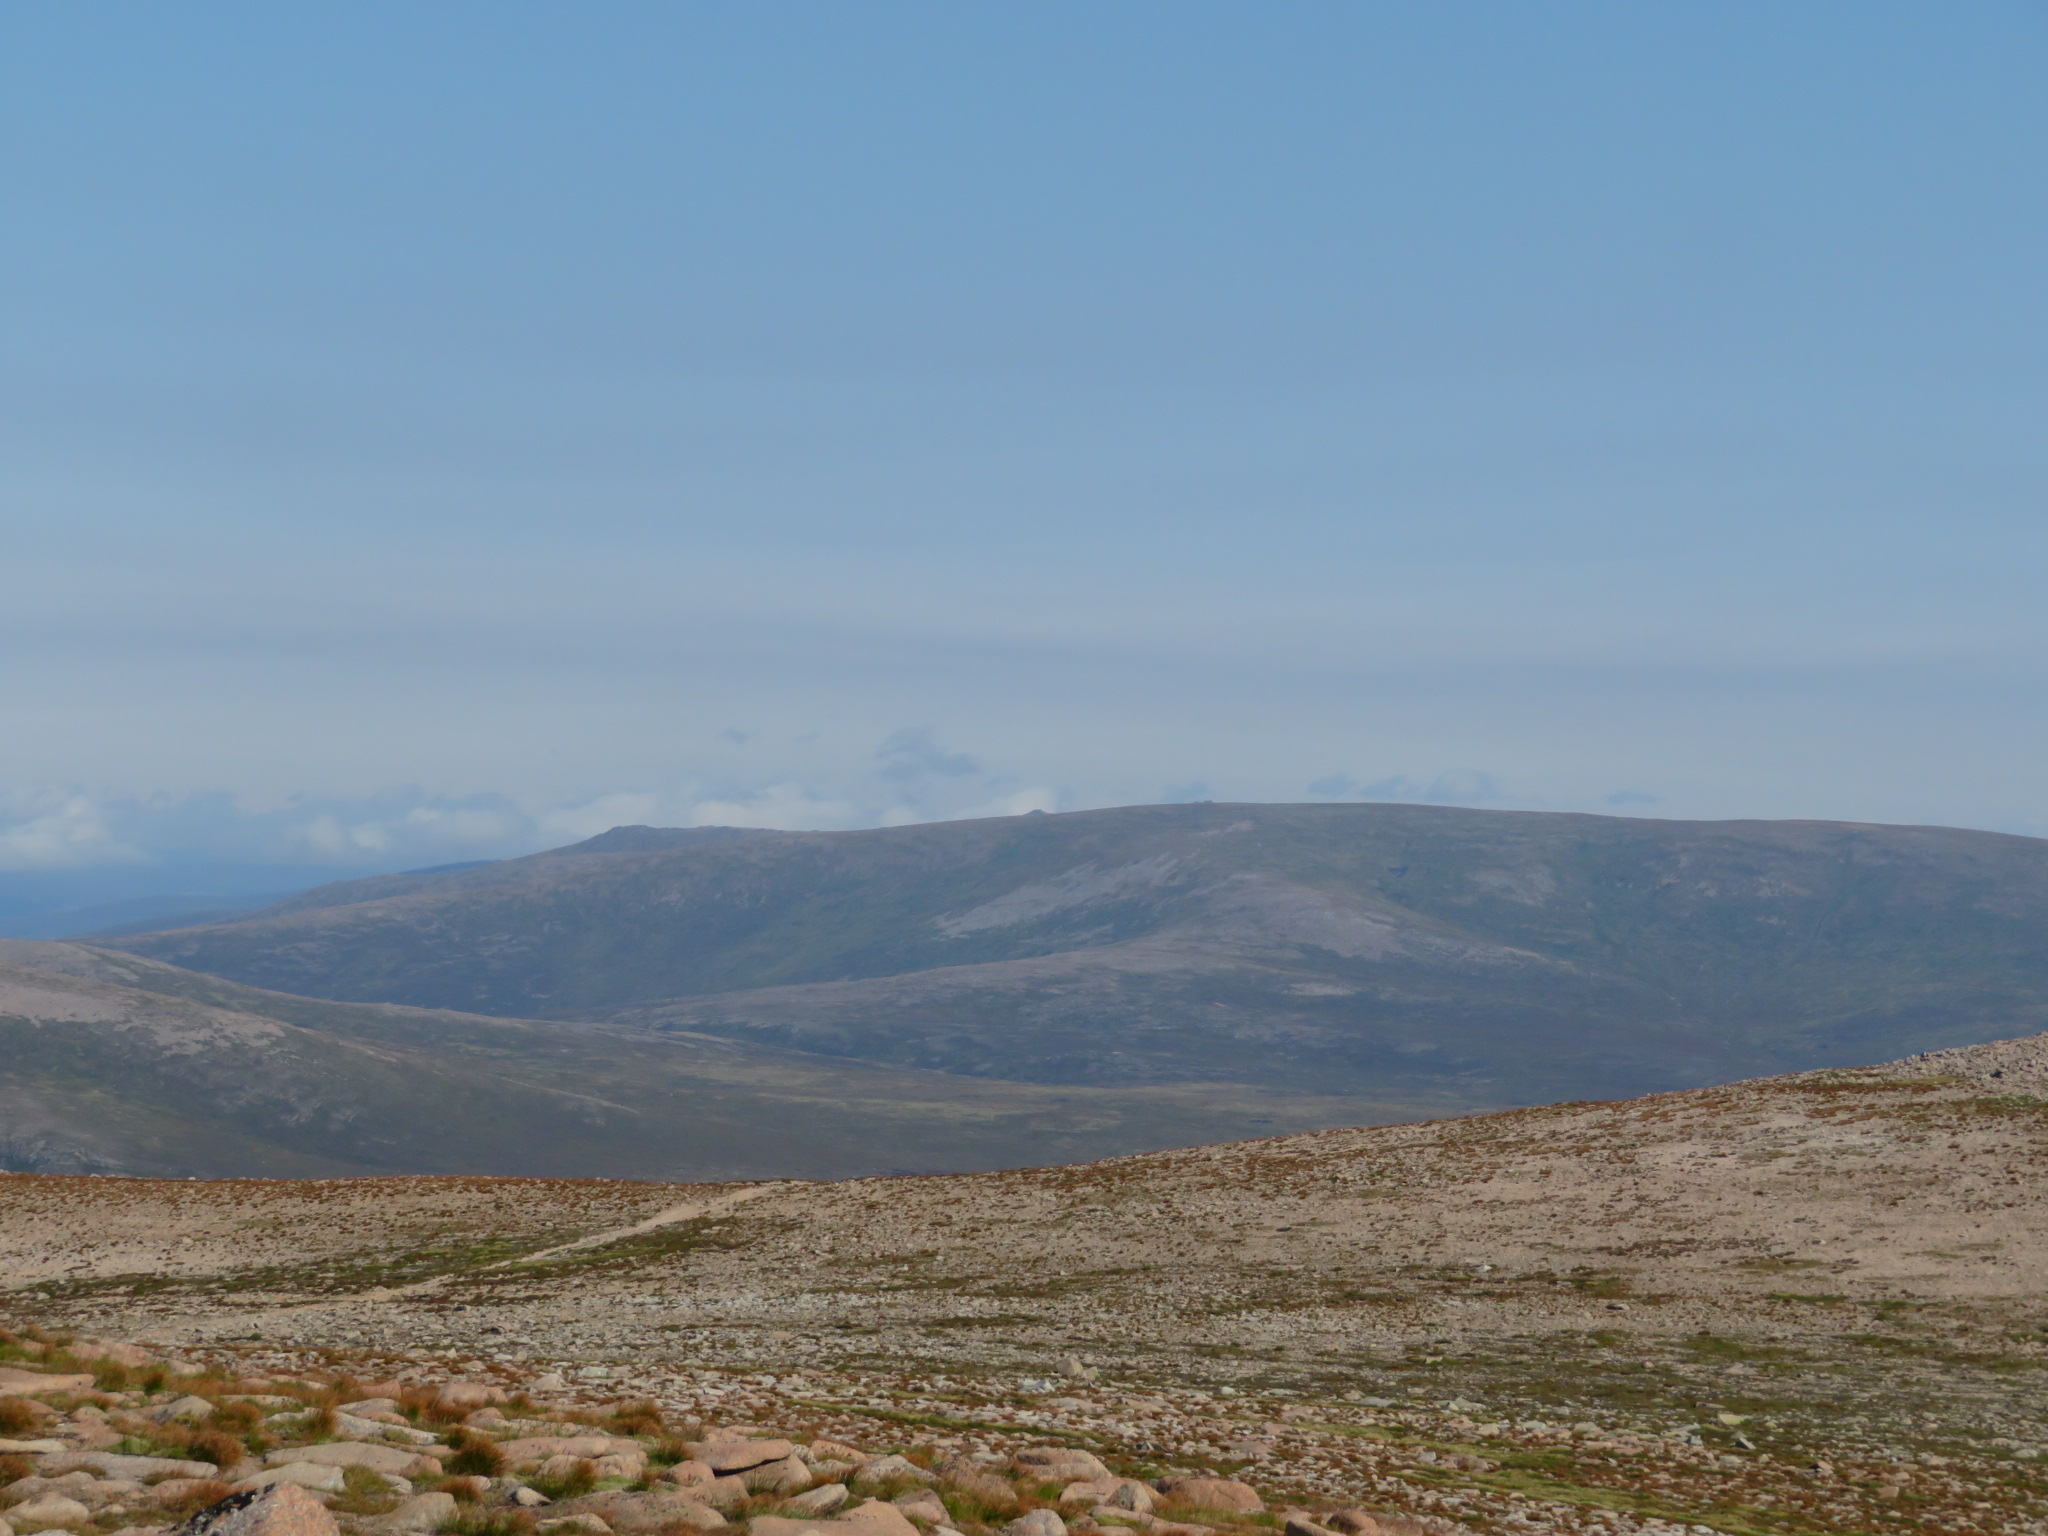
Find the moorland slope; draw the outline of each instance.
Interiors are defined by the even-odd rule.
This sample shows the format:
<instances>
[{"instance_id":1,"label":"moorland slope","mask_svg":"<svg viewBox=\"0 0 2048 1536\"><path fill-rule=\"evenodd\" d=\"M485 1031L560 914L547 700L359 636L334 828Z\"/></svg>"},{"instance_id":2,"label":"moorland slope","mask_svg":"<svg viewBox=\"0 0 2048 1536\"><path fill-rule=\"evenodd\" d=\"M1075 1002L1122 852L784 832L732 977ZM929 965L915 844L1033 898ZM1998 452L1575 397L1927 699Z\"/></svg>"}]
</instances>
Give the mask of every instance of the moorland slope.
<instances>
[{"instance_id":1,"label":"moorland slope","mask_svg":"<svg viewBox=\"0 0 2048 1536\"><path fill-rule=\"evenodd\" d=\"M642 1178L826 1177L875 1172L950 1171L1056 1161L1346 1119L1366 1107L1356 1100L1293 1099L1175 1086L1136 1091L997 1083L815 1057L766 1046L612 1025L517 1020L393 1006L338 1003L263 991L131 955L61 943L0 940L0 1170L285 1178L337 1174L534 1174ZM1380 1104L1382 1119L1428 1111L1424 1104Z\"/></svg>"},{"instance_id":2,"label":"moorland slope","mask_svg":"<svg viewBox=\"0 0 2048 1536\"><path fill-rule=\"evenodd\" d=\"M1427 1511L1472 1530L2013 1536L2044 1529L2048 1270L2048 1036L1847 1071L1823 1071L1603 1105L1564 1105L1430 1124L1330 1131L1052 1168L935 1178L674 1186L598 1182L449 1179L171 1184L115 1179L0 1178L0 1291L16 1320L152 1339L251 1371L471 1372L514 1386L556 1369L598 1395L654 1394L678 1412L793 1426L939 1458L1004 1455L1032 1438L1085 1448L1147 1478L1186 1469L1242 1475L1292 1499Z\"/></svg>"},{"instance_id":3,"label":"moorland slope","mask_svg":"<svg viewBox=\"0 0 2048 1536\"><path fill-rule=\"evenodd\" d=\"M697 833L626 828L573 848L391 886L329 887L238 922L105 941L192 969L283 992L532 1018L627 1023L968 1077L1069 1085L1245 1084L1271 1090L1488 1105L1628 1095L1788 1069L1864 1062L2027 1032L2048 1023L2048 841L1965 830L1814 822L1688 822L1397 805L1206 805L1136 807L839 833Z\"/></svg>"}]
</instances>

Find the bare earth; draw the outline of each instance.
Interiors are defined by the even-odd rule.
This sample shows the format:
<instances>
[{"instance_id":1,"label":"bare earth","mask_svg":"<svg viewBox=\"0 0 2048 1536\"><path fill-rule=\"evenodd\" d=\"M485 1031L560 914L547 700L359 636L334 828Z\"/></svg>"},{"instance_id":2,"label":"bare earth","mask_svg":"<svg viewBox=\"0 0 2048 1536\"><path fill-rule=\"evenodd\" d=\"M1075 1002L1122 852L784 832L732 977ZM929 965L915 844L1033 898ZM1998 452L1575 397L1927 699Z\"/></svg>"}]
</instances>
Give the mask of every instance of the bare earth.
<instances>
[{"instance_id":1,"label":"bare earth","mask_svg":"<svg viewBox=\"0 0 2048 1536\"><path fill-rule=\"evenodd\" d=\"M2048 1531L2043 1371L2048 1365L2047 1035L1863 1069L1810 1073L1616 1103L1570 1105L1415 1125L1321 1132L1057 1168L961 1176L710 1186L475 1178L191 1182L0 1176L0 1302L12 1322L151 1341L180 1358L242 1370L487 1375L514 1385L550 1369L611 1368L589 1394L654 1394L673 1411L856 1435L871 1448L1005 1451L1051 1433L1132 1472L1233 1471L1283 1502L1426 1512L1477 1530Z\"/></svg>"}]
</instances>

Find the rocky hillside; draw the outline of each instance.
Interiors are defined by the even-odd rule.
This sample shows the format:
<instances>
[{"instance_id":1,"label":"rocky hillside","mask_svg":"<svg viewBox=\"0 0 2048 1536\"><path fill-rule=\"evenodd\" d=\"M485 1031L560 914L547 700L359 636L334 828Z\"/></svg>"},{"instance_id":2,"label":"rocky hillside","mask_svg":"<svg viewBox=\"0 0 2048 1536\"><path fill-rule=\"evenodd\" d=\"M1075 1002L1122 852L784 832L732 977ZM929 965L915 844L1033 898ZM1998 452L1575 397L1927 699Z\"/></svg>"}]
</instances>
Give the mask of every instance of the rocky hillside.
<instances>
[{"instance_id":1,"label":"rocky hillside","mask_svg":"<svg viewBox=\"0 0 2048 1536\"><path fill-rule=\"evenodd\" d=\"M2048 1152L2048 1038L2036 1037L1864 1069L1803 1074L1608 1105L1567 1105L1427 1125L1327 1132L1041 1169L958 1177L682 1186L479 1179L162 1184L118 1179L0 1178L0 1304L17 1326L141 1337L197 1367L307 1380L356 1415L372 1381L437 1462L461 1452L432 1416L429 1383L455 1372L548 1401L469 1424L503 1456L502 1476L619 1529L688 1518L673 1501L694 1498L761 1536L796 1536L794 1500L835 1484L897 1504L919 1529L1001 1534L1035 1507L1098 1525L1202 1524L1257 1536L1254 1511L1175 1490L1221 1477L1326 1532L1344 1511L1445 1521L1478 1532L2030 1534L2047 1517L2048 1198L2033 1175ZM781 1481L710 1502L700 1472L668 1475L715 1426L809 1450ZM1087 1451L1109 1474L1035 1479L1031 1447ZM631 1444L542 1448L581 1412ZM278 1420L262 1457L272 1468L352 1453L308 1451ZM917 1469L863 1490L853 1472L875 1453L899 1453ZM363 1518L385 1518L399 1491L355 1487ZM942 1507L921 1516L900 1501L930 1483ZM591 1460L595 1493L558 1482ZM606 1408L646 1397L632 1425ZM490 1483L472 1498L511 1500L511 1484Z\"/></svg>"},{"instance_id":2,"label":"rocky hillside","mask_svg":"<svg viewBox=\"0 0 2048 1536\"><path fill-rule=\"evenodd\" d=\"M1630 1094L2009 1036L2048 1024L2048 841L1967 831L1806 822L1698 823L1390 805L1194 805L1145 807L840 833L698 833L626 828L568 850L433 877L316 891L245 921L112 941L177 965L293 993L538 1018L624 1022L970 1077L1074 1085L1206 1083L1480 1106Z\"/></svg>"},{"instance_id":3,"label":"rocky hillside","mask_svg":"<svg viewBox=\"0 0 2048 1536\"><path fill-rule=\"evenodd\" d=\"M1196 1086L1129 1091L1002 1084L817 1058L773 1047L611 1025L524 1021L390 1006L334 1003L261 991L126 954L56 943L0 940L0 1169L271 1178L346 1173L517 1173L646 1178L720 1178L952 1170L1055 1161L1352 1118L1359 1102L1217 1094ZM1380 1104L1385 1118L1427 1110L1424 1104Z\"/></svg>"}]
</instances>

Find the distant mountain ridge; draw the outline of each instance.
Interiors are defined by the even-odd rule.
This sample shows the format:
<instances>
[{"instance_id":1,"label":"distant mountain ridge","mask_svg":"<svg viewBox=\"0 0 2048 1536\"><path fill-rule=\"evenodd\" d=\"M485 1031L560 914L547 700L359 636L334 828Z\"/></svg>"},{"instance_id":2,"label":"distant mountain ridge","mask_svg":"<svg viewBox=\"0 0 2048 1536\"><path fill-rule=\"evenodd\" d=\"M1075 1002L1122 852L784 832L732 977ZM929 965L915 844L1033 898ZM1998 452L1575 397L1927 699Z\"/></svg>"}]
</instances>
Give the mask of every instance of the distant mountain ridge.
<instances>
[{"instance_id":1,"label":"distant mountain ridge","mask_svg":"<svg viewBox=\"0 0 2048 1536\"><path fill-rule=\"evenodd\" d=\"M622 827L584 844L384 890L373 881L319 889L233 923L111 940L117 947L276 991L543 1019L607 1021L972 1077L1053 1084L1246 1084L1273 1091L1498 1103L1614 1097L1801 1067L1858 1063L2048 1027L2048 841L1967 830L1814 822L1691 822L1400 805L1206 805L1140 807L836 833Z\"/></svg>"}]
</instances>

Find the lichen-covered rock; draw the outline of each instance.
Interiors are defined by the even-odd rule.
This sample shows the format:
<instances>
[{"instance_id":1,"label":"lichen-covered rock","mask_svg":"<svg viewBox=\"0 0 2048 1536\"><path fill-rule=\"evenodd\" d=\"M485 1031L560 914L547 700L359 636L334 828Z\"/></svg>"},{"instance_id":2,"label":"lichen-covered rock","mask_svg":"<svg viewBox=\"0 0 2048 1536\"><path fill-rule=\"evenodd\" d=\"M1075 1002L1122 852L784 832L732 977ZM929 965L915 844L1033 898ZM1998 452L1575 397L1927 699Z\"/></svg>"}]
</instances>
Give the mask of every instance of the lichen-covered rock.
<instances>
[{"instance_id":1,"label":"lichen-covered rock","mask_svg":"<svg viewBox=\"0 0 2048 1536\"><path fill-rule=\"evenodd\" d=\"M1089 1452L1066 1446L1026 1447L1017 1452L1014 1459L1020 1470L1027 1475L1050 1481L1066 1482L1079 1479L1108 1480L1115 1476L1106 1465Z\"/></svg>"},{"instance_id":2,"label":"lichen-covered rock","mask_svg":"<svg viewBox=\"0 0 2048 1536\"><path fill-rule=\"evenodd\" d=\"M497 1447L509 1465L520 1465L538 1463L556 1456L569 1456L576 1459L593 1459L607 1455L633 1453L642 1450L637 1442L628 1438L591 1434L574 1436L531 1436L500 1442Z\"/></svg>"},{"instance_id":3,"label":"lichen-covered rock","mask_svg":"<svg viewBox=\"0 0 2048 1536\"><path fill-rule=\"evenodd\" d=\"M493 1384L467 1381L453 1381L443 1385L438 1392L439 1401L445 1407L457 1409L471 1409L507 1402L508 1394L504 1389Z\"/></svg>"},{"instance_id":4,"label":"lichen-covered rock","mask_svg":"<svg viewBox=\"0 0 2048 1536\"><path fill-rule=\"evenodd\" d=\"M82 1526L91 1522L91 1512L82 1501L59 1494L45 1493L31 1500L14 1506L9 1512L8 1520L15 1530L23 1533L56 1528Z\"/></svg>"},{"instance_id":5,"label":"lichen-covered rock","mask_svg":"<svg viewBox=\"0 0 2048 1536\"><path fill-rule=\"evenodd\" d=\"M1009 1482L970 1460L956 1457L940 1464L936 1470L942 1485L954 1489L986 1505L999 1507L1016 1501L1016 1491Z\"/></svg>"},{"instance_id":6,"label":"lichen-covered rock","mask_svg":"<svg viewBox=\"0 0 2048 1536\"><path fill-rule=\"evenodd\" d=\"M832 1515L846 1504L851 1495L846 1485L841 1483L830 1483L800 1494L787 1501L787 1507L795 1512L799 1517L824 1518Z\"/></svg>"},{"instance_id":7,"label":"lichen-covered rock","mask_svg":"<svg viewBox=\"0 0 2048 1536\"><path fill-rule=\"evenodd\" d=\"M665 1530L681 1527L715 1530L727 1523L718 1511L679 1490L665 1489L646 1492L608 1491L590 1495L555 1506L550 1512L550 1519L566 1516L586 1516L598 1518L613 1532Z\"/></svg>"},{"instance_id":8,"label":"lichen-covered rock","mask_svg":"<svg viewBox=\"0 0 2048 1536\"><path fill-rule=\"evenodd\" d=\"M795 1493L809 1487L814 1480L811 1468L794 1454L781 1460L752 1468L741 1474L749 1490L766 1493Z\"/></svg>"},{"instance_id":9,"label":"lichen-covered rock","mask_svg":"<svg viewBox=\"0 0 2048 1536\"><path fill-rule=\"evenodd\" d=\"M238 1492L254 1491L275 1486L290 1485L325 1493L339 1493L345 1488L345 1473L343 1468L333 1465L296 1461L270 1468L246 1479L238 1480L235 1486Z\"/></svg>"},{"instance_id":10,"label":"lichen-covered rock","mask_svg":"<svg viewBox=\"0 0 2048 1536\"><path fill-rule=\"evenodd\" d=\"M946 1524L950 1518L949 1513L938 1495L927 1488L892 1500L893 1504L915 1522L927 1525L937 1526Z\"/></svg>"},{"instance_id":11,"label":"lichen-covered rock","mask_svg":"<svg viewBox=\"0 0 2048 1536\"><path fill-rule=\"evenodd\" d=\"M743 1478L736 1475L714 1477L711 1482L686 1490L690 1496L715 1509L730 1513L744 1504L751 1494Z\"/></svg>"},{"instance_id":12,"label":"lichen-covered rock","mask_svg":"<svg viewBox=\"0 0 2048 1536\"><path fill-rule=\"evenodd\" d=\"M30 1371L11 1367L0 1367L0 1392L24 1396L87 1391L94 1386L94 1378L90 1373L68 1374L55 1374Z\"/></svg>"},{"instance_id":13,"label":"lichen-covered rock","mask_svg":"<svg viewBox=\"0 0 2048 1536\"><path fill-rule=\"evenodd\" d=\"M205 1398L189 1394L151 1410L145 1415L156 1423L170 1423L174 1421L197 1423L211 1419L217 1411L215 1405Z\"/></svg>"},{"instance_id":14,"label":"lichen-covered rock","mask_svg":"<svg viewBox=\"0 0 2048 1536\"><path fill-rule=\"evenodd\" d=\"M403 1501L394 1509L373 1523L381 1530L397 1532L432 1532L444 1522L453 1519L458 1512L458 1502L450 1492L435 1491L416 1495Z\"/></svg>"},{"instance_id":15,"label":"lichen-covered rock","mask_svg":"<svg viewBox=\"0 0 2048 1536\"><path fill-rule=\"evenodd\" d=\"M900 1510L881 1500L870 1499L846 1514L834 1519L797 1519L763 1516L749 1522L751 1536L921 1536L916 1527Z\"/></svg>"},{"instance_id":16,"label":"lichen-covered rock","mask_svg":"<svg viewBox=\"0 0 2048 1536\"><path fill-rule=\"evenodd\" d=\"M732 1440L688 1442L684 1448L689 1458L704 1464L719 1474L744 1472L759 1466L788 1459L796 1449L793 1443L785 1439L750 1439L736 1438Z\"/></svg>"},{"instance_id":17,"label":"lichen-covered rock","mask_svg":"<svg viewBox=\"0 0 2048 1536\"><path fill-rule=\"evenodd\" d=\"M275 1466L289 1462L323 1465L339 1468L358 1466L381 1472L405 1475L415 1472L440 1472L439 1462L414 1450L371 1443L344 1441L281 1449L267 1454L265 1464Z\"/></svg>"},{"instance_id":18,"label":"lichen-covered rock","mask_svg":"<svg viewBox=\"0 0 2048 1536\"><path fill-rule=\"evenodd\" d=\"M854 1472L850 1480L854 1487L877 1486L892 1480L906 1479L929 1483L935 1481L935 1474L911 1462L903 1456L893 1454L869 1459Z\"/></svg>"},{"instance_id":19,"label":"lichen-covered rock","mask_svg":"<svg viewBox=\"0 0 2048 1536\"><path fill-rule=\"evenodd\" d=\"M1166 1480L1162 1485L1162 1491L1176 1501L1196 1508L1256 1513L1264 1511L1264 1502L1257 1492L1244 1482L1229 1479L1198 1477L1185 1477Z\"/></svg>"},{"instance_id":20,"label":"lichen-covered rock","mask_svg":"<svg viewBox=\"0 0 2048 1536\"><path fill-rule=\"evenodd\" d=\"M197 1514L173 1529L173 1536L339 1536L335 1518L313 1494L295 1484L283 1483L235 1494Z\"/></svg>"}]
</instances>

